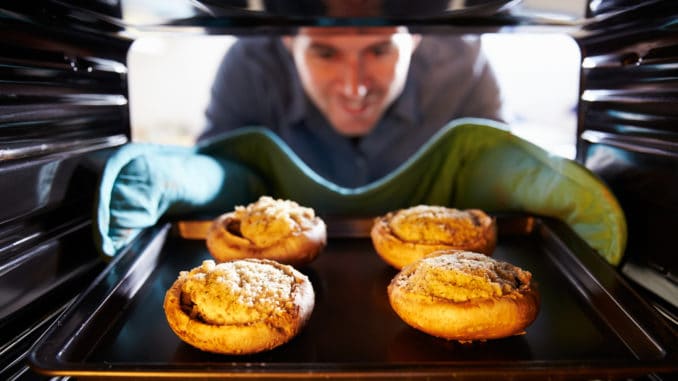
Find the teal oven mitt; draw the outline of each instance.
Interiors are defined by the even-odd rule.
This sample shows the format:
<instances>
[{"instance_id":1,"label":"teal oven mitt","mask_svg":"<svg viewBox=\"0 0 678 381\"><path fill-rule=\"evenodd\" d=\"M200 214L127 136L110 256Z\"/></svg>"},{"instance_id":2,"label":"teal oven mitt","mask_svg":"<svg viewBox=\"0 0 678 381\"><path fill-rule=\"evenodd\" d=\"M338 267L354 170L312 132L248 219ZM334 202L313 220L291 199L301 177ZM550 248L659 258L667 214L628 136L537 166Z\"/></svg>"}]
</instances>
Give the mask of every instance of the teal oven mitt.
<instances>
[{"instance_id":1,"label":"teal oven mitt","mask_svg":"<svg viewBox=\"0 0 678 381\"><path fill-rule=\"evenodd\" d=\"M214 210L231 210L235 205L251 202L256 195L264 192L263 184L257 176L241 165L221 159L198 154L193 148L134 143L123 146L107 160L100 183L97 200L95 237L101 251L106 255L113 255L130 242L144 229L155 224L164 216L168 217Z\"/></svg>"},{"instance_id":2,"label":"teal oven mitt","mask_svg":"<svg viewBox=\"0 0 678 381\"><path fill-rule=\"evenodd\" d=\"M550 154L546 151L508 132L505 125L488 120L467 118L453 121L438 133L409 160L392 173L380 180L359 188L343 188L319 176L303 163L280 138L268 130L260 128L241 129L205 142L198 149L202 154L236 160L255 170L268 180L268 195L291 199L314 208L319 214L336 215L377 215L392 210L420 204L441 205L460 208L480 208L490 212L520 212L557 218L566 223L610 263L619 264L626 244L626 224L623 212L614 196L601 180L577 162Z\"/></svg>"},{"instance_id":3,"label":"teal oven mitt","mask_svg":"<svg viewBox=\"0 0 678 381\"><path fill-rule=\"evenodd\" d=\"M462 208L480 208L490 212L521 212L558 218L568 224L587 242L612 264L620 262L626 240L626 227L623 213L616 200L605 185L589 171L574 161L551 155L534 145L507 132L503 124L479 119L459 119L448 124L409 160L388 176L362 187L354 188L341 187L319 176L303 163L282 140L269 130L262 128L248 128L237 130L201 143L193 150L156 147L144 153L148 166L126 164L136 151L145 149L134 145L121 151L104 174L100 191L97 225L105 254L111 255L133 238L134 232L157 221L163 214L213 209L215 213L230 209L228 205L243 203L265 193L274 197L290 199L313 208L321 215L377 215L392 210L420 204L439 205ZM266 188L257 180L253 172L265 180ZM192 169L194 160L197 167L205 165L199 172ZM144 172L158 172L154 176Z\"/></svg>"}]
</instances>

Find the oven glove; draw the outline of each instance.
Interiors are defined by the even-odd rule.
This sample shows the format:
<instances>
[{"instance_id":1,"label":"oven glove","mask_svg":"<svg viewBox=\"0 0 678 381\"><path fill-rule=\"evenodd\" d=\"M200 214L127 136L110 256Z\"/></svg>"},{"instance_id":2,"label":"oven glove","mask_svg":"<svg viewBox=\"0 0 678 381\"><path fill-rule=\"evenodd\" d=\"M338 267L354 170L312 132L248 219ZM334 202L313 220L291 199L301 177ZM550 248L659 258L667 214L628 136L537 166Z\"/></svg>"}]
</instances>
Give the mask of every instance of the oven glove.
<instances>
[{"instance_id":1,"label":"oven glove","mask_svg":"<svg viewBox=\"0 0 678 381\"><path fill-rule=\"evenodd\" d=\"M590 245L612 264L619 264L626 241L626 226L623 213L612 193L595 175L574 161L551 155L542 149L505 131L506 125L482 119L460 119L450 123L418 151L412 158L386 177L362 187L354 188L341 187L319 176L303 163L279 137L269 130L262 128L248 128L236 130L200 143L195 149L204 159L213 158L217 166L225 160L241 163L260 175L267 183L266 193L274 197L290 199L315 209L319 215L353 215L372 216L396 209L421 204L443 205L460 208L480 208L492 213L517 212L553 217L564 221ZM129 202L120 202L111 206L111 213L117 215L120 222ZM178 174L167 160L158 160L156 164L167 166L163 172L170 176ZM135 228L152 225L153 215L141 222L131 219L129 223ZM221 190L219 171L215 171L213 185ZM206 210L198 199L188 204ZM216 208L212 211L215 216L229 209ZM184 179L176 179L185 187L191 187ZM100 217L99 225L108 223ZM207 177L208 172L203 172L200 177ZM98 229L103 235L106 227ZM103 250L109 255L114 252Z\"/></svg>"},{"instance_id":2,"label":"oven glove","mask_svg":"<svg viewBox=\"0 0 678 381\"><path fill-rule=\"evenodd\" d=\"M566 223L593 248L612 264L619 264L626 244L626 221L622 210L613 194L597 176L575 161L550 154L539 147L510 133L507 125L484 119L465 118L452 121L434 136L405 163L384 178L358 188L344 188L324 179L304 164L279 137L267 129L255 128L237 130L201 143L199 149L202 153L241 162L257 172L267 180L269 194L275 197L292 199L304 205L312 207L321 215L362 215L372 216L396 209L421 204L443 205L460 208L480 208L493 213L516 212L556 218Z\"/></svg>"},{"instance_id":3,"label":"oven glove","mask_svg":"<svg viewBox=\"0 0 678 381\"><path fill-rule=\"evenodd\" d=\"M223 160L197 154L193 148L134 143L123 146L108 159L102 175L96 207L97 219L95 235L99 249L106 255L113 255L130 242L145 228L155 225L163 216L173 216L215 210L222 210L253 201L257 195L264 190L259 178L243 166Z\"/></svg>"}]
</instances>

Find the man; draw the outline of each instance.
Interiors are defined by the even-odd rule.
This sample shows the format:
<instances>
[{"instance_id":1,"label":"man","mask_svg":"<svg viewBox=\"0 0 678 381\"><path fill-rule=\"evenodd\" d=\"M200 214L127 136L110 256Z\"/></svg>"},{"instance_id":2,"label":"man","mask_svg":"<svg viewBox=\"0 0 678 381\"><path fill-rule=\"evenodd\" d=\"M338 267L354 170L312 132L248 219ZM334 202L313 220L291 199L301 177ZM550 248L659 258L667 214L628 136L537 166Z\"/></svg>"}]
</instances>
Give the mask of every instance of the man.
<instances>
[{"instance_id":1,"label":"man","mask_svg":"<svg viewBox=\"0 0 678 381\"><path fill-rule=\"evenodd\" d=\"M252 131L222 139L209 140L194 148L128 144L109 158L102 177L97 208L97 241L106 255L114 255L143 229L166 217L198 213L221 213L262 194L294 200L323 214L376 215L407 206L423 204L551 216L565 221L612 264L620 263L627 233L623 211L604 184L578 163L552 155L503 130L504 125L465 120L455 124L448 121L462 116L500 119L500 97L490 69L480 54L478 45L455 36L417 37L400 28L361 29L357 28L316 29L304 28L294 37L248 40L237 43L226 57L218 75L207 114L210 122L204 138L248 125L267 126L289 144L308 165L326 179L352 189L339 188L301 170L268 134ZM404 162L443 126L448 126L438 141L398 174L366 187L359 187L385 176Z\"/></svg>"},{"instance_id":2,"label":"man","mask_svg":"<svg viewBox=\"0 0 678 381\"><path fill-rule=\"evenodd\" d=\"M361 186L384 176L399 166L450 120L461 117L480 117L502 120L499 90L490 67L482 55L478 42L458 36L421 36L409 33L405 27L304 27L296 35L279 38L245 37L238 41L229 51L219 69L212 91L212 99L207 111L208 126L201 139L244 126L265 126L277 133L318 174L342 186L351 187Z\"/></svg>"}]
</instances>

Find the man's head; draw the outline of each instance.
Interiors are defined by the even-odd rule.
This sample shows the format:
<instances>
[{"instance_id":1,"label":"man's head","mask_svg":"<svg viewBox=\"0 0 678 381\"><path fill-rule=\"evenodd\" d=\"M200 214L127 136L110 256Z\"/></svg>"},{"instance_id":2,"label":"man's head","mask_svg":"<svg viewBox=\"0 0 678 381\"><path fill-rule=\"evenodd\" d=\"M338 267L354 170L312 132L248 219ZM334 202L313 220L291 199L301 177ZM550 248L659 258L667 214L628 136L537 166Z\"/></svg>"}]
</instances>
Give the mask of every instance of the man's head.
<instances>
[{"instance_id":1,"label":"man's head","mask_svg":"<svg viewBox=\"0 0 678 381\"><path fill-rule=\"evenodd\" d=\"M339 133L348 136L359 136L367 134L377 123L385 111L402 92L406 81L412 54L418 43L419 36L408 33L404 27L372 27L368 28L346 27L335 28L325 27L309 27L300 29L298 34L283 40L292 54L304 89L309 97Z\"/></svg>"}]
</instances>

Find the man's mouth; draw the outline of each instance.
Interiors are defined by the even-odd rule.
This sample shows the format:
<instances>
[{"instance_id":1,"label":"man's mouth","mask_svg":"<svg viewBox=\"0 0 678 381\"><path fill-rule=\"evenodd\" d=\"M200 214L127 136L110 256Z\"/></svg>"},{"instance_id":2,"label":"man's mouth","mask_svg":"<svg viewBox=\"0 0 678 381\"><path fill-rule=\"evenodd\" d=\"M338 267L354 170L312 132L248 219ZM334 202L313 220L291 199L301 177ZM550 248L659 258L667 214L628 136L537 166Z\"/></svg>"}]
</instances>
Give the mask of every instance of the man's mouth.
<instances>
[{"instance_id":1,"label":"man's mouth","mask_svg":"<svg viewBox=\"0 0 678 381\"><path fill-rule=\"evenodd\" d=\"M343 110L347 113L353 115L358 115L366 113L370 106L370 102L366 99L362 99L360 100L344 100L340 103Z\"/></svg>"}]
</instances>

